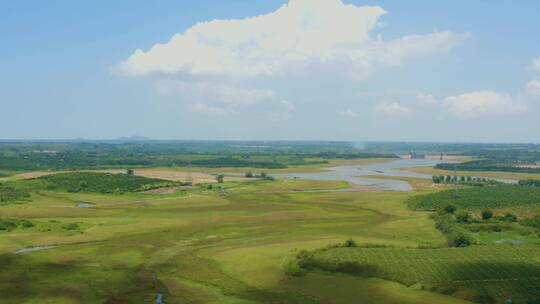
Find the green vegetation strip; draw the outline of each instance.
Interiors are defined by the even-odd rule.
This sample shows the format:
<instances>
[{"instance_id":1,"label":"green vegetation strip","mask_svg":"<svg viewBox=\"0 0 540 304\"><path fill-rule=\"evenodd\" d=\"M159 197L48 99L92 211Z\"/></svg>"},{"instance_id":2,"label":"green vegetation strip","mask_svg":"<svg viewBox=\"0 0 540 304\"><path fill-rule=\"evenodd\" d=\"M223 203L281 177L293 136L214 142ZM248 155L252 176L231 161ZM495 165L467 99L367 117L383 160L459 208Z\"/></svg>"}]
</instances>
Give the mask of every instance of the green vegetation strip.
<instances>
[{"instance_id":1,"label":"green vegetation strip","mask_svg":"<svg viewBox=\"0 0 540 304\"><path fill-rule=\"evenodd\" d=\"M500 185L498 186L465 188L456 190L448 190L430 194L416 196L408 199L407 203L409 207L415 210L424 210L435 211L440 209L449 204L455 205L460 208L471 210L477 210L487 208L504 208L522 206L527 206L540 204L540 188L536 187L525 187L513 185Z\"/></svg>"},{"instance_id":2,"label":"green vegetation strip","mask_svg":"<svg viewBox=\"0 0 540 304\"><path fill-rule=\"evenodd\" d=\"M435 168L439 169L448 170L473 171L480 171L503 172L531 173L540 173L540 168L528 167L524 167L516 166L515 159L511 156L508 157L510 158L498 159L476 160L457 164L451 163L444 163L436 165ZM531 157L533 161L538 160L538 152Z\"/></svg>"},{"instance_id":3,"label":"green vegetation strip","mask_svg":"<svg viewBox=\"0 0 540 304\"><path fill-rule=\"evenodd\" d=\"M421 284L423 288L446 293L464 293L481 302L489 302L493 299L503 299L512 298L522 303L540 298L539 292L540 288L540 251L537 246L490 245L492 246L472 246L464 248L418 249L388 248L335 248L316 251L312 254L302 253L298 255L300 268L309 269L320 269L328 271L342 272L365 276L374 276L399 282L408 285Z\"/></svg>"},{"instance_id":4,"label":"green vegetation strip","mask_svg":"<svg viewBox=\"0 0 540 304\"><path fill-rule=\"evenodd\" d=\"M113 174L86 172L74 172L72 173L62 173L45 176L38 179L47 181L47 190L60 190L72 192L116 193L134 192L178 185L183 185L179 182L171 182L158 179L149 178L138 176L131 176L123 174Z\"/></svg>"},{"instance_id":5,"label":"green vegetation strip","mask_svg":"<svg viewBox=\"0 0 540 304\"><path fill-rule=\"evenodd\" d=\"M9 186L5 186L0 184L0 205L9 203L14 202L27 200L30 198L30 194L26 191L14 188Z\"/></svg>"}]
</instances>

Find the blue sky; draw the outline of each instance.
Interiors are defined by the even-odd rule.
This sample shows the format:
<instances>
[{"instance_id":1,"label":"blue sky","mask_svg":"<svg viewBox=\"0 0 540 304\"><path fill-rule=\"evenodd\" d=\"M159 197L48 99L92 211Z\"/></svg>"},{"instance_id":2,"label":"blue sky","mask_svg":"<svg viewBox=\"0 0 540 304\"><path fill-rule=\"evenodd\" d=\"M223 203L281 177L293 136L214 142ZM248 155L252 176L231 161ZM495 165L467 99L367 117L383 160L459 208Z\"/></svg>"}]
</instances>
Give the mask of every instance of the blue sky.
<instances>
[{"instance_id":1,"label":"blue sky","mask_svg":"<svg viewBox=\"0 0 540 304\"><path fill-rule=\"evenodd\" d=\"M286 7L287 1L26 1L0 1L0 139L116 138L122 136L138 135L161 139L318 139L343 140L502 141L540 142L540 59L536 67L534 62L540 55L539 1L405 1L370 1L294 0ZM157 42L163 44L163 50L150 51ZM247 23L243 18L261 16ZM176 34L179 38L174 43L169 40ZM216 19L221 22L197 24ZM190 28L193 35L182 34ZM142 55L133 56L139 48Z\"/></svg>"}]
</instances>

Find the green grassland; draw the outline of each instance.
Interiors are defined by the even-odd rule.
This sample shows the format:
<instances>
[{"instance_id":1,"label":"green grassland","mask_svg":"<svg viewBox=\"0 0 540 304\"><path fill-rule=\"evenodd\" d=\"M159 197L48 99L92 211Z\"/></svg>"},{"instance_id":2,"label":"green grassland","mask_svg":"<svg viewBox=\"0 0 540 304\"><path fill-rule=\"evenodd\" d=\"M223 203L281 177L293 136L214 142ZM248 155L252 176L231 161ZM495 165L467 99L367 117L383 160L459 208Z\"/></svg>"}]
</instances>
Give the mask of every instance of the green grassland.
<instances>
[{"instance_id":1,"label":"green grassland","mask_svg":"<svg viewBox=\"0 0 540 304\"><path fill-rule=\"evenodd\" d=\"M501 302L510 294L520 303L538 296L537 266L540 259L535 241L538 235L521 236L526 243L522 246L494 245L493 241L502 238L518 239L517 232L528 228L518 223L508 223L512 228L498 232L484 231L470 232L490 246L472 246L462 249L449 249L444 234L437 230L431 212L409 209L407 202L417 200L416 195L439 196L447 187L433 187L430 180L403 178L414 186L415 192L332 192L351 186L343 181L283 180L255 180L214 185L201 184L171 193L162 194L142 192L148 188L177 185L160 180L134 176L81 172L69 172L27 180L11 180L2 185L32 195L21 203L0 205L0 225L8 227L0 232L0 303L151 303L158 292L164 293L166 303L454 303L469 303L483 295ZM367 261L380 271L369 276L331 271L309 271L303 276L290 275L289 263L301 250L309 250L325 261L347 259L363 265ZM335 248L324 251L316 249L341 242L352 237L358 244L388 248ZM498 203L501 209L519 207L526 212L537 205L515 201ZM45 250L17 253L19 249L45 246ZM357 160L338 160L343 163Z\"/></svg>"},{"instance_id":2,"label":"green grassland","mask_svg":"<svg viewBox=\"0 0 540 304\"><path fill-rule=\"evenodd\" d=\"M30 193L27 191L20 189L15 188L7 185L0 184L0 205L14 202L18 202L28 200L30 197Z\"/></svg>"},{"instance_id":3,"label":"green grassland","mask_svg":"<svg viewBox=\"0 0 540 304\"><path fill-rule=\"evenodd\" d=\"M420 245L415 248L405 248L385 243L371 243L364 240L338 245L328 246L309 251L300 251L288 264L291 273L299 275L324 271L332 273L343 273L363 277L374 277L395 281L415 289L434 291L481 303L503 303L508 299L512 299L514 303L537 303L540 297L540 217L535 214L540 204L540 194L537 187L510 185L495 185L480 187L462 187L457 192L453 190L431 191L426 187L419 188L425 193L406 198L404 202L411 210L428 211L437 211L431 215L438 229L447 237L448 245L462 248L449 248L445 246Z\"/></svg>"},{"instance_id":4,"label":"green grassland","mask_svg":"<svg viewBox=\"0 0 540 304\"><path fill-rule=\"evenodd\" d=\"M528 205L540 205L540 187L532 187L512 185L499 185L497 186L475 187L462 188L457 190L447 190L432 194L422 195L414 197L408 200L407 203L412 209L435 211L449 204L453 204L460 208L471 210L477 210L485 208L504 208Z\"/></svg>"},{"instance_id":5,"label":"green grassland","mask_svg":"<svg viewBox=\"0 0 540 304\"><path fill-rule=\"evenodd\" d=\"M309 274L302 278L287 276L283 263L300 249L314 249L352 237L361 242L384 244L400 247L443 246L445 239L434 227L428 213L409 210L403 202L414 193L374 192L357 193L305 192L301 190L346 188L343 182L299 181L278 181L225 182L228 195L202 185L186 191L165 195L130 192L120 195L85 192L74 193L59 189L44 189L32 193L32 201L21 204L8 204L0 207L0 218L32 221L33 227L18 226L10 231L0 231L0 303L150 303L157 292L163 292L167 303L349 303L367 299L372 303L465 303L459 299L433 292L412 289L400 284L376 278L366 278L337 274ZM54 246L46 250L15 254L17 250L34 246ZM79 202L93 203L91 208L77 208ZM17 183L37 183L32 180Z\"/></svg>"},{"instance_id":6,"label":"green grassland","mask_svg":"<svg viewBox=\"0 0 540 304\"><path fill-rule=\"evenodd\" d=\"M465 248L419 249L373 248L337 248L316 252L309 262L324 270L338 271L360 275L377 276L418 288L428 290L435 290L471 299L480 302L489 303L506 299L512 299L516 303L524 303L538 299L540 287L540 252L536 246L491 245L493 246L473 246Z\"/></svg>"}]
</instances>

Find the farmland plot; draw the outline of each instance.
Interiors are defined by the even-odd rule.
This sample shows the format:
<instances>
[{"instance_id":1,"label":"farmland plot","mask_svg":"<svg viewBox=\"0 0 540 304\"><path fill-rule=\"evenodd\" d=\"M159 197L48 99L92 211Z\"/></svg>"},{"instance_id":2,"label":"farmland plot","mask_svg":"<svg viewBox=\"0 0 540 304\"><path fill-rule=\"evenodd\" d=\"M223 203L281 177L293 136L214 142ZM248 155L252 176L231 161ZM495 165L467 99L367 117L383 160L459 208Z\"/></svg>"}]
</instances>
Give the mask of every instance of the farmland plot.
<instances>
[{"instance_id":1,"label":"farmland plot","mask_svg":"<svg viewBox=\"0 0 540 304\"><path fill-rule=\"evenodd\" d=\"M317 266L326 270L332 270L339 269L339 265L353 264L373 267L377 276L409 285L420 284L422 288L437 290L442 292L471 297L476 300L502 302L507 299L513 299L515 303L526 303L540 298L540 252L536 246L492 245L494 246L473 246L465 248L419 249L377 248L340 248L318 251L313 255Z\"/></svg>"}]
</instances>

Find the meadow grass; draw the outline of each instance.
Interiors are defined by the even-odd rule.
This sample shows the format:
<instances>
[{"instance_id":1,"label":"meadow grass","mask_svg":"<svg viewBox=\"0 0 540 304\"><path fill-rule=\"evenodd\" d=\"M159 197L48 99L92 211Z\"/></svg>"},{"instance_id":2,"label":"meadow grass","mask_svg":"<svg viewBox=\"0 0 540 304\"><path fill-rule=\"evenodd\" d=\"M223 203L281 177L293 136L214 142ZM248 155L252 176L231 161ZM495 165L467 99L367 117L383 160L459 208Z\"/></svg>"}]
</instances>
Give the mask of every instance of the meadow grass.
<instances>
[{"instance_id":1,"label":"meadow grass","mask_svg":"<svg viewBox=\"0 0 540 304\"><path fill-rule=\"evenodd\" d=\"M405 303L461 303L461 300L431 292L412 290L401 285L378 279L366 279L347 276L308 275L304 278L291 278L284 273L283 261L300 249L312 249L352 237L363 242L386 244L400 247L443 246L444 238L434 227L427 213L409 210L402 202L413 193L375 192L356 193L306 192L302 190L348 188L344 182L298 181L280 181L225 182L228 194L224 195L215 188L210 190L203 186L182 193L164 194L127 193L123 194L73 193L45 190L32 193L32 201L24 204L0 206L1 217L31 220L36 226L26 229L18 228L10 232L1 232L0 245L0 294L9 296L0 298L0 303L132 303L151 302L157 292L164 292L167 303L345 303L365 299L373 303L397 303L402 296ZM50 249L14 255L15 250L33 246L56 246ZM95 204L90 208L77 208L78 201ZM79 229L69 231L62 227L75 222ZM346 287L359 292L337 292L335 288L342 290Z\"/></svg>"},{"instance_id":2,"label":"meadow grass","mask_svg":"<svg viewBox=\"0 0 540 304\"><path fill-rule=\"evenodd\" d=\"M490 245L492 246L472 246L464 248L415 249L391 248L339 248L317 251L314 255L315 265L325 270L348 272L360 275L367 275L360 270L370 268L370 275L379 277L402 283L408 286L417 285L417 287L428 290L435 290L453 294L478 301L496 301L500 302L505 299L513 299L517 304L538 299L540 286L540 253L537 246Z\"/></svg>"},{"instance_id":3,"label":"meadow grass","mask_svg":"<svg viewBox=\"0 0 540 304\"><path fill-rule=\"evenodd\" d=\"M514 185L496 185L494 186L472 187L462 188L458 190L447 190L429 194L416 196L407 200L407 203L412 209L436 211L450 204L462 209L473 210L489 209L512 208L522 206L535 206L540 205L540 188Z\"/></svg>"}]
</instances>

